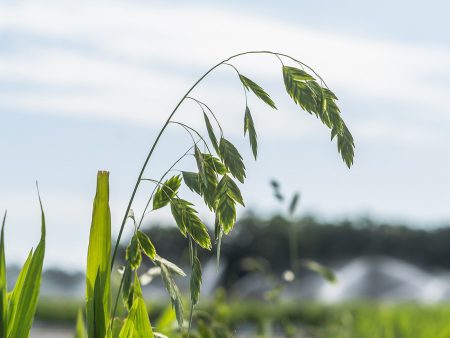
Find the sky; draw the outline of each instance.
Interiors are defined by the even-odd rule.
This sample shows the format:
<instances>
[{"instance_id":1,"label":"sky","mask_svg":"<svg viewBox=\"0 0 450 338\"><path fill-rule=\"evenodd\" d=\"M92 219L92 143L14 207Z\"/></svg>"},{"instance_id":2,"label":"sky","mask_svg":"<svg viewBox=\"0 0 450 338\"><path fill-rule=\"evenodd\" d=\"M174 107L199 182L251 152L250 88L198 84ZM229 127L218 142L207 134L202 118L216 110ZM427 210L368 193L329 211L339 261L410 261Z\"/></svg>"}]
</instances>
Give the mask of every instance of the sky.
<instances>
[{"instance_id":1,"label":"sky","mask_svg":"<svg viewBox=\"0 0 450 338\"><path fill-rule=\"evenodd\" d=\"M4 1L0 2L0 194L0 209L8 209L6 236L8 262L22 262L30 248L37 245L39 237L39 209L35 185L38 179L47 218L47 267L60 266L77 269L84 267L97 169L110 170L113 233L116 234L135 180L146 155L165 119L189 87L214 64L236 53L252 50L269 50L285 53L301 60L316 70L338 96L343 117L354 136L356 145L355 163L350 171L344 166L328 132L317 119L300 110L285 93L279 60L269 55L246 56L233 60L233 65L268 91L278 106L278 110L272 110L249 94L249 101L258 134L259 156L255 163L243 131L244 99L240 83L230 67L222 66L208 76L191 95L210 104L220 120L227 137L237 145L245 159L248 180L241 188L249 209L264 217L280 211L268 183L271 178L277 178L288 195L300 190L302 195L299 215L311 213L329 220L366 216L428 228L447 224L450 219L450 156L450 91L450 26L447 17L450 5L444 1L277 1L189 1ZM156 178L190 146L190 136L182 129L172 124L164 134L146 173L147 178ZM175 115L175 120L187 123L205 133L201 112L193 102L186 101ZM147 215L146 225L171 221L171 215L164 210ZM153 186L147 184L140 191L133 209L139 214ZM195 170L195 161L189 156L176 167L181 170ZM199 205L201 216L209 223L211 216ZM200 204L200 200L183 190L182 194ZM126 236L133 230L127 225Z\"/></svg>"}]
</instances>

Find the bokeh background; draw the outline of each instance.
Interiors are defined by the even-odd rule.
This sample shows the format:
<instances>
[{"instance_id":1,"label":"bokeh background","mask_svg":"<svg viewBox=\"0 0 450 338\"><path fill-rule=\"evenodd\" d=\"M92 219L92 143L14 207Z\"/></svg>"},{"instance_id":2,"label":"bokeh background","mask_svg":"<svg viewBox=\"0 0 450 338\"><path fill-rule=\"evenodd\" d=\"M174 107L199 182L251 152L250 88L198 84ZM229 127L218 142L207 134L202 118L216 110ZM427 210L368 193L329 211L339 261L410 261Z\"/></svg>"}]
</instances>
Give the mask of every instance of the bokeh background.
<instances>
[{"instance_id":1,"label":"bokeh background","mask_svg":"<svg viewBox=\"0 0 450 338\"><path fill-rule=\"evenodd\" d=\"M276 177L288 197L300 190L301 200L294 222L336 227L352 227L371 234L381 234L380 246L368 253L392 258L389 271L402 271L401 276L412 276L399 267L424 270L435 266L447 277L447 268L443 262L450 260L444 244L437 246L430 237L439 239L450 220L450 132L449 92L450 78L450 25L447 18L450 5L444 1L273 1L25 1L2 0L0 6L0 209L8 209L6 236L8 261L12 266L23 262L28 249L36 245L39 234L39 210L35 184L38 179L48 223L45 267L53 271L76 273L84 270L96 171L102 169L111 171L111 203L114 235L116 234L135 180L147 152L166 117L193 82L215 63L236 53L249 50L274 50L295 56L315 69L338 96L341 110L356 142L355 164L350 171L343 164L327 131L320 122L294 105L285 93L279 61L271 56L245 56L232 62L240 71L263 86L277 103L278 110L272 111L252 96L250 102L259 138L259 158L255 163L243 134L244 97L236 75L230 67L220 67L192 95L210 104L219 117L228 137L239 146L246 161L248 179L242 190L248 209L238 211L244 222L275 222L285 211L273 197L269 181ZM146 175L154 178L183 152L191 139L182 128L173 125L164 136ZM438 249L432 258L416 247L407 250L410 254L394 254L383 246L390 237L389 225L404 225L413 234L425 234L418 243ZM329 234L329 246L320 246L327 237L319 235L314 242L322 251L309 254L340 269L359 257L370 271L375 265L364 249L342 255L329 249L334 237ZM202 114L193 102L185 102L175 118L202 129ZM172 225L171 215L164 211L148 216L146 226ZM142 190L134 207L136 213L141 210L149 191ZM341 284L325 292L323 299L332 300ZM196 168L193 159L186 159L177 168ZM206 209L199 209L207 223L212 221ZM423 300L445 297L430 293ZM428 281L436 276L434 272L423 279ZM343 231L342 242L350 235ZM394 241L392 248L404 245ZM133 230L130 225L124 238ZM405 240L409 249L413 242ZM281 273L284 267L274 269Z\"/></svg>"}]
</instances>

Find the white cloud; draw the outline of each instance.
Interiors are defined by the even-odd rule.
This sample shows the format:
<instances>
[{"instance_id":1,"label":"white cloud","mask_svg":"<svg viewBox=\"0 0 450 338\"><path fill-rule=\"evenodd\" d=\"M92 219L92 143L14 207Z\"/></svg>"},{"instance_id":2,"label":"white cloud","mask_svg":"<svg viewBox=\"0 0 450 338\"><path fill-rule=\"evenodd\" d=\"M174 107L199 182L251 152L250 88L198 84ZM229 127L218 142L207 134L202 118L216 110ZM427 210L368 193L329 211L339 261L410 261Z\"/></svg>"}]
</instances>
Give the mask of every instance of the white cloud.
<instances>
[{"instance_id":1,"label":"white cloud","mask_svg":"<svg viewBox=\"0 0 450 338\"><path fill-rule=\"evenodd\" d=\"M425 49L420 46L362 39L322 32L274 20L260 19L222 10L191 7L170 7L145 3L68 1L23 1L19 3L0 5L0 28L37 39L22 43L17 53L0 55L0 80L9 81L65 87L77 86L83 90L66 93L18 91L0 94L3 109L22 109L59 114L84 115L125 120L138 123L160 123L174 103L191 84L196 74L223 57L237 51L260 49L283 51L299 57L319 70L335 91L378 99L394 100L429 108L427 114L447 114L445 106L450 103L446 88L448 84L425 81L428 77L441 75L450 69L450 50L436 47ZM247 57L235 62L249 73L276 88L281 87L277 61L268 57ZM218 98L228 96L233 89L226 83L213 85L205 94ZM224 72L219 72L219 79L229 79ZM341 98L345 101L352 100L349 96Z\"/></svg>"}]
</instances>

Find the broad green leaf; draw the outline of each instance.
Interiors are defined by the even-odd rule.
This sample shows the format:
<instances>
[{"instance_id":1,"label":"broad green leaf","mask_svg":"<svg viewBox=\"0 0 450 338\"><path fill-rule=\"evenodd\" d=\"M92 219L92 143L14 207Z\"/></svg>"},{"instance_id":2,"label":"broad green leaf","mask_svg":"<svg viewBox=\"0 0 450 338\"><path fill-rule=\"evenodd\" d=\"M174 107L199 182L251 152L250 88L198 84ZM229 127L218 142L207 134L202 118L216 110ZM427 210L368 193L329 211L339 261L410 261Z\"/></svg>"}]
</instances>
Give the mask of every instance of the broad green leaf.
<instances>
[{"instance_id":1,"label":"broad green leaf","mask_svg":"<svg viewBox=\"0 0 450 338\"><path fill-rule=\"evenodd\" d=\"M226 167L234 177L238 179L242 183L244 183L245 176L245 167L241 156L238 151L233 144L229 142L229 141L222 137L220 141L219 150L220 148L220 155L222 160Z\"/></svg>"},{"instance_id":2,"label":"broad green leaf","mask_svg":"<svg viewBox=\"0 0 450 338\"><path fill-rule=\"evenodd\" d=\"M195 242L204 248L210 250L211 248L211 241L206 227L200 219L197 214L196 210L192 208L193 205L189 202L185 200L178 198L174 198L171 202L171 207L172 213L178 226L180 230L184 235L189 234Z\"/></svg>"},{"instance_id":3,"label":"broad green leaf","mask_svg":"<svg viewBox=\"0 0 450 338\"><path fill-rule=\"evenodd\" d=\"M169 203L171 199L175 197L179 188L181 184L181 178L178 174L178 176L174 176L167 180L161 185L158 188L154 196L153 201L153 210L161 208L165 206Z\"/></svg>"},{"instance_id":4,"label":"broad green leaf","mask_svg":"<svg viewBox=\"0 0 450 338\"><path fill-rule=\"evenodd\" d=\"M298 201L300 197L299 193L295 193L290 203L289 208L289 214L292 216L294 213L298 203Z\"/></svg>"},{"instance_id":5,"label":"broad green leaf","mask_svg":"<svg viewBox=\"0 0 450 338\"><path fill-rule=\"evenodd\" d=\"M248 130L249 135L249 139L252 150L255 159L256 161L257 155L257 136L252 117L249 109L247 105L245 112L244 125L244 136Z\"/></svg>"},{"instance_id":6,"label":"broad green leaf","mask_svg":"<svg viewBox=\"0 0 450 338\"><path fill-rule=\"evenodd\" d=\"M97 187L93 205L93 209L88 250L86 274L86 311L88 335L89 338L98 338L107 336L107 328L109 327L110 311L110 288L111 224L111 218L109 204L109 173L104 171L99 171L97 177Z\"/></svg>"},{"instance_id":7,"label":"broad green leaf","mask_svg":"<svg viewBox=\"0 0 450 338\"><path fill-rule=\"evenodd\" d=\"M136 270L140 265L142 260L142 257L139 243L138 239L137 234L134 234L130 242L130 243L126 249L126 259L130 265L132 270Z\"/></svg>"},{"instance_id":8,"label":"broad green leaf","mask_svg":"<svg viewBox=\"0 0 450 338\"><path fill-rule=\"evenodd\" d=\"M203 156L203 155L197 146L195 146L195 150L194 154L199 172L199 176L205 186L207 186L208 182L205 169L205 162Z\"/></svg>"},{"instance_id":9,"label":"broad green leaf","mask_svg":"<svg viewBox=\"0 0 450 338\"><path fill-rule=\"evenodd\" d=\"M11 332L13 324L16 318L18 304L21 297L21 294L24 289L24 285L29 268L33 255L33 250L30 250L26 260L20 272L13 289L8 295L8 299L7 318L8 322L7 329L7 336L10 337Z\"/></svg>"},{"instance_id":10,"label":"broad green leaf","mask_svg":"<svg viewBox=\"0 0 450 338\"><path fill-rule=\"evenodd\" d=\"M218 142L214 132L214 130L207 115L204 112L204 118L207 129L208 134L214 149L217 153L218 155L219 151Z\"/></svg>"},{"instance_id":11,"label":"broad green leaf","mask_svg":"<svg viewBox=\"0 0 450 338\"><path fill-rule=\"evenodd\" d=\"M337 281L336 277L332 270L325 266L317 262L310 260L302 260L302 265L306 267L306 268L319 274L324 278L331 283L336 283Z\"/></svg>"},{"instance_id":12,"label":"broad green leaf","mask_svg":"<svg viewBox=\"0 0 450 338\"><path fill-rule=\"evenodd\" d=\"M41 211L41 238L39 243L31 257L28 264L26 263L24 267L24 275L18 278L24 278L17 282L9 303L14 305L8 311L9 321L8 336L18 338L28 338L33 321L36 309L39 294L41 279L42 269L45 251L45 240L46 232L45 217L40 197L39 195L39 200ZM17 286L19 289L15 290Z\"/></svg>"},{"instance_id":13,"label":"broad green leaf","mask_svg":"<svg viewBox=\"0 0 450 338\"><path fill-rule=\"evenodd\" d=\"M76 329L75 338L86 338L86 330L84 321L82 311L80 308L78 311L76 325Z\"/></svg>"},{"instance_id":14,"label":"broad green leaf","mask_svg":"<svg viewBox=\"0 0 450 338\"><path fill-rule=\"evenodd\" d=\"M267 93L257 84L248 78L242 75L239 75L239 77L244 86L247 90L251 90L255 95L267 104L273 109L277 109L273 101Z\"/></svg>"},{"instance_id":15,"label":"broad green leaf","mask_svg":"<svg viewBox=\"0 0 450 338\"><path fill-rule=\"evenodd\" d=\"M137 236L140 245L145 254L151 259L153 260L155 258L156 252L156 251L153 244L148 236L144 233L140 231L137 231Z\"/></svg>"},{"instance_id":16,"label":"broad green leaf","mask_svg":"<svg viewBox=\"0 0 450 338\"><path fill-rule=\"evenodd\" d=\"M161 270L161 275L165 286L170 296L172 304L176 314L177 322L181 328L184 320L183 309L181 294L177 286L174 281L170 271L165 264L160 264Z\"/></svg>"},{"instance_id":17,"label":"broad green leaf","mask_svg":"<svg viewBox=\"0 0 450 338\"><path fill-rule=\"evenodd\" d=\"M145 302L143 298L138 276L135 273L134 284L133 288L135 296L133 302L131 309L127 317L119 334L119 338L150 338L154 337Z\"/></svg>"},{"instance_id":18,"label":"broad green leaf","mask_svg":"<svg viewBox=\"0 0 450 338\"><path fill-rule=\"evenodd\" d=\"M3 217L1 232L0 245L0 338L7 338L7 288L6 267L5 257L4 238L4 229L6 218L6 210Z\"/></svg>"}]
</instances>

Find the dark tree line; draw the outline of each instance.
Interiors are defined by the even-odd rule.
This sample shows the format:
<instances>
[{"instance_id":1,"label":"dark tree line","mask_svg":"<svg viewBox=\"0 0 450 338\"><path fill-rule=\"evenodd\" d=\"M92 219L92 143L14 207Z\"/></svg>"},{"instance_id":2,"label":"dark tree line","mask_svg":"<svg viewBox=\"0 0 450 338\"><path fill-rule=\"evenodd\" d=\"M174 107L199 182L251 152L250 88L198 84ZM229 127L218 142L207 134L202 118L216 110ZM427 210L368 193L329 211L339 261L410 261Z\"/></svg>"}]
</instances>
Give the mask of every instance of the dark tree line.
<instances>
[{"instance_id":1,"label":"dark tree line","mask_svg":"<svg viewBox=\"0 0 450 338\"><path fill-rule=\"evenodd\" d=\"M343 221L334 223L321 222L313 217L305 217L295 221L298 237L298 257L313 259L326 264L334 263L365 255L384 255L404 260L430 269L441 268L450 268L450 227L443 227L427 231L422 229L416 229L402 225L382 223L366 219ZM254 216L249 216L240 220L228 238L224 239L222 247L222 260L225 265L227 282L231 282L242 274L242 261L246 258L256 258L266 267L277 273L289 268L288 228L290 224L287 220L278 216L265 221ZM174 226L151 226L147 232L161 255L181 264L188 261L187 242L182 236L175 235L179 230ZM203 252L200 258L204 260L213 256L214 248L213 253Z\"/></svg>"}]
</instances>

